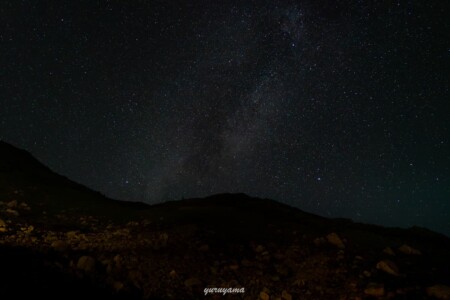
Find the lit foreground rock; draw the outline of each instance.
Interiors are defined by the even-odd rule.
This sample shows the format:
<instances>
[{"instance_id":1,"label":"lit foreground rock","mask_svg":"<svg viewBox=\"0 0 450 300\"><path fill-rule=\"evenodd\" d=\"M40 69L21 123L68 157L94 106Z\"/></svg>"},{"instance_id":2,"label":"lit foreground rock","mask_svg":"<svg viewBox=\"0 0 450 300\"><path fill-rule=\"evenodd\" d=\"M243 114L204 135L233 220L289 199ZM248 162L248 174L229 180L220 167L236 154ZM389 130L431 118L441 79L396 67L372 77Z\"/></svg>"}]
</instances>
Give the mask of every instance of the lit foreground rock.
<instances>
[{"instance_id":1,"label":"lit foreground rock","mask_svg":"<svg viewBox=\"0 0 450 300\"><path fill-rule=\"evenodd\" d=\"M442 285L436 285L429 287L427 290L427 294L430 296L437 298L437 299L446 300L450 299L450 286Z\"/></svg>"}]
</instances>

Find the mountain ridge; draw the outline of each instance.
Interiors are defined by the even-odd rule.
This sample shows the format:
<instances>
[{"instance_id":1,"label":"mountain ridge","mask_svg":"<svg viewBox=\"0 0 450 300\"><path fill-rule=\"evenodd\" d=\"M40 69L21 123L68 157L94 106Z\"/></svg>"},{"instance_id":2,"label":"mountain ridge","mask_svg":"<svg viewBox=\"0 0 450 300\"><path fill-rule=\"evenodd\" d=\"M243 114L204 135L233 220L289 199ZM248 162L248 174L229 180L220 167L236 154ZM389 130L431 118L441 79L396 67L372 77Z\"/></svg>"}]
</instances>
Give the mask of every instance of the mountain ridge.
<instances>
[{"instance_id":1,"label":"mountain ridge","mask_svg":"<svg viewBox=\"0 0 450 300\"><path fill-rule=\"evenodd\" d=\"M48 180L56 180L62 184L66 184L72 188L91 194L103 201L111 201L129 207L135 206L141 209L147 209L151 207L159 207L183 205L206 205L211 201L210 205L224 205L229 206L231 205L240 206L243 201L247 201L252 204L260 204L273 205L281 208L300 211L306 215L320 219L325 219L339 221L345 223L355 223L384 228L387 228L381 225L356 222L352 219L339 217L333 218L328 218L304 211L301 209L272 199L253 197L243 193L221 193L199 198L197 197L178 200L174 200L153 204L149 204L142 201L130 201L113 199L80 183L71 180L67 177L52 170L33 156L30 152L17 147L4 141L0 140L0 156L2 159L0 162L0 172L12 171L25 173L29 177L39 182L43 179ZM392 227L387 227L394 229L402 229L436 234L448 238L447 236L424 227L416 226L412 226L408 228ZM30 173L30 166L32 167Z\"/></svg>"},{"instance_id":2,"label":"mountain ridge","mask_svg":"<svg viewBox=\"0 0 450 300\"><path fill-rule=\"evenodd\" d=\"M270 199L261 199L242 194L219 194L201 198L194 198L149 205L144 203L113 200L52 171L27 152L0 141L0 257L6 271L0 274L0 296L30 297L38 295L51 299L58 299L69 290L74 299L88 295L109 299L203 299L205 288L220 287L245 287L244 295L227 295L226 299L280 299L354 299L379 298L386 299L447 299L438 296L450 290L450 238L423 228L388 228L376 225L364 224L341 218L332 219L318 216ZM11 278L23 278L30 282L30 290L22 289L22 283ZM56 287L52 283L56 277L60 280Z\"/></svg>"}]
</instances>

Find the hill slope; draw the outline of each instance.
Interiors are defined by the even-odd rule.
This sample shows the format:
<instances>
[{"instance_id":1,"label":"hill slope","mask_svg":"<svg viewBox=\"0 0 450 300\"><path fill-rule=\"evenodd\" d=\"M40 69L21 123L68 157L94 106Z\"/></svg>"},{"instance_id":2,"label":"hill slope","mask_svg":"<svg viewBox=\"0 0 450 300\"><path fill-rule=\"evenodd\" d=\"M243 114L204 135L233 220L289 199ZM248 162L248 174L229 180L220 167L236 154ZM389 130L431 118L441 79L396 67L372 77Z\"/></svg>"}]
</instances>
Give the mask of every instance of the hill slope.
<instances>
[{"instance_id":1,"label":"hill slope","mask_svg":"<svg viewBox=\"0 0 450 300\"><path fill-rule=\"evenodd\" d=\"M50 299L92 296L104 298L197 299L204 297L205 288L244 288L245 293L226 294L225 298L250 299L356 299L371 297L394 299L423 299L450 295L445 285L450 285L450 238L419 228L406 230L354 223L349 220L322 218L271 200L254 198L241 194L223 194L200 199L189 199L150 206L140 203L123 202L109 199L51 171L26 152L0 141L0 258L3 271L0 280L0 297L13 296L17 298L40 295ZM225 297L210 293L207 297L216 299Z\"/></svg>"}]
</instances>

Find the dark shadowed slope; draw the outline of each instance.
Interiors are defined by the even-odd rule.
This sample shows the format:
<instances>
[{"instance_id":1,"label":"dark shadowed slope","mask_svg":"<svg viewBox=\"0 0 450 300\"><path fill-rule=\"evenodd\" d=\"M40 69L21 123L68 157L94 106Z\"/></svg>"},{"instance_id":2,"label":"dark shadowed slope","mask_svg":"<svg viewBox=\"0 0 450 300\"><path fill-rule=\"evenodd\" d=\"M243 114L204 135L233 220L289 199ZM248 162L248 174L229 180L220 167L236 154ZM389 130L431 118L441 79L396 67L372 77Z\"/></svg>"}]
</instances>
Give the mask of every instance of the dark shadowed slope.
<instances>
[{"instance_id":1,"label":"dark shadowed slope","mask_svg":"<svg viewBox=\"0 0 450 300\"><path fill-rule=\"evenodd\" d=\"M239 299L299 299L359 299L369 297L378 297L390 299L432 299L433 295L443 298L450 283L450 238L421 228L400 229L361 224L344 219L329 219L310 214L272 200L253 198L243 194L222 194L200 199L181 200L151 206L140 203L123 202L109 199L51 171L26 152L0 141L0 258L3 272L0 281L1 298L11 295L18 297L37 295L47 298L78 298L94 296L102 298L201 299L205 287L244 287L246 293L227 297Z\"/></svg>"},{"instance_id":2,"label":"dark shadowed slope","mask_svg":"<svg viewBox=\"0 0 450 300\"><path fill-rule=\"evenodd\" d=\"M142 203L118 201L110 199L97 192L93 191L86 187L70 180L65 177L55 173L37 160L29 153L4 142L0 140L0 197L6 199L9 197L19 197L36 208L30 212L29 216L36 217L40 217L43 210L53 215L62 212L69 213L74 212L100 215L105 214L111 217L120 217L122 208L128 213L148 206Z\"/></svg>"}]
</instances>

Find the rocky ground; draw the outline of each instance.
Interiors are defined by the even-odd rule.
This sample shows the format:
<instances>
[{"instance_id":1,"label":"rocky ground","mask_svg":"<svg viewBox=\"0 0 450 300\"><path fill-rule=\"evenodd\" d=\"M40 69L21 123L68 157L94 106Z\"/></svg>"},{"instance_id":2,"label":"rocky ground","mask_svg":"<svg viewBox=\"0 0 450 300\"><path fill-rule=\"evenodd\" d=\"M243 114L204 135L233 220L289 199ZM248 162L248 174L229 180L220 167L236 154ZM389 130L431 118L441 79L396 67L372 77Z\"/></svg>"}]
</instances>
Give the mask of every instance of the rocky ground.
<instances>
[{"instance_id":1,"label":"rocky ground","mask_svg":"<svg viewBox=\"0 0 450 300\"><path fill-rule=\"evenodd\" d=\"M302 228L302 224L289 220L285 223L276 219L271 223L261 225L256 217L248 220L258 223L259 232L245 232L245 227L255 229L242 218L230 219L228 223L218 227L195 217L178 222L144 218L126 222L113 222L104 217L61 213L53 217L27 218L34 208L18 198L0 202L0 244L6 249L38 255L43 264L41 275L44 279L49 274L59 274L74 281L74 290L78 284L86 283L98 288L97 292L112 298L179 299L195 299L204 298L204 288L245 288L245 294L226 295L225 298L247 299L363 299L369 298L388 299L450 299L448 261L430 257L426 250L397 242L366 246L342 225L343 231L332 231L319 234ZM204 204L195 203L189 206L182 202L169 205L171 210L181 211L186 215L205 208ZM205 296L212 299L224 298L222 294L213 294ZM243 231L238 232L232 222L238 222ZM227 206L213 205L223 211ZM239 201L257 201L245 198ZM226 209L231 213L232 205ZM207 207L211 214L213 207ZM40 292L47 292L44 286Z\"/></svg>"},{"instance_id":2,"label":"rocky ground","mask_svg":"<svg viewBox=\"0 0 450 300\"><path fill-rule=\"evenodd\" d=\"M152 206L109 199L52 172L27 153L0 141L0 299L80 299L84 298L111 299L314 299L450 299L450 238L421 228L399 229L360 224L344 219L328 219L313 215L271 200L251 198L243 194L223 194L201 199L182 200ZM245 293L230 294L205 293L205 288L234 288Z\"/></svg>"}]
</instances>

